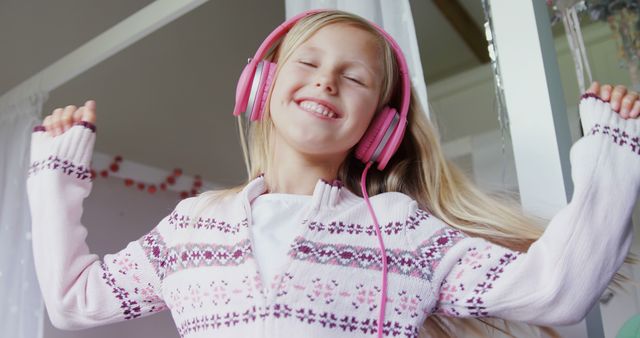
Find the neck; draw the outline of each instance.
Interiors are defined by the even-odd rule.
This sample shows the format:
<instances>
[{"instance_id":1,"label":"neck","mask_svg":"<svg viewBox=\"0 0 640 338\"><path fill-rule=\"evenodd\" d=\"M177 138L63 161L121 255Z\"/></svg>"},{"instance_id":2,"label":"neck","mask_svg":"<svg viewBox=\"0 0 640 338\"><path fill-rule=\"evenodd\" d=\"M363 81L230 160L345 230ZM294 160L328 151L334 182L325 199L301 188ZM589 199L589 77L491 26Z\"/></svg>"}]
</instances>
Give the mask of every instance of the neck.
<instances>
[{"instance_id":1,"label":"neck","mask_svg":"<svg viewBox=\"0 0 640 338\"><path fill-rule=\"evenodd\" d=\"M346 154L335 155L326 155L322 156L305 154L299 152L280 141L276 141L274 149L273 166L265 175L265 179L269 193L281 193L305 195L312 195L319 178L331 182L337 178L338 169L346 156Z\"/></svg>"}]
</instances>

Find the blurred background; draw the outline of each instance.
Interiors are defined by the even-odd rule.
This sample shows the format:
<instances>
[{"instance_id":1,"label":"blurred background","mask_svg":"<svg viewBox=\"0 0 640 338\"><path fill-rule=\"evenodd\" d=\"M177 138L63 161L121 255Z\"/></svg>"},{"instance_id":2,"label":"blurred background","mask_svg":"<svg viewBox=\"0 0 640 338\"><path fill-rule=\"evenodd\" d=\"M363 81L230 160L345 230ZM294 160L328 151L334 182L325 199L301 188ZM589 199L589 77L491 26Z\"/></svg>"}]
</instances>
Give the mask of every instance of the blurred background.
<instances>
[{"instance_id":1,"label":"blurred background","mask_svg":"<svg viewBox=\"0 0 640 338\"><path fill-rule=\"evenodd\" d=\"M102 61L73 76L43 97L40 119L56 108L72 104L79 106L89 99L97 100L97 135L94 163L96 177L92 194L86 201L84 219L89 232L87 240L93 252L101 256L118 250L153 227L185 194L243 183L246 176L235 118L232 114L237 80L241 70L268 33L285 20L285 1L265 0L205 1ZM485 14L481 0L409 0L410 12L413 20L431 119L437 125L446 155L487 191L519 191L510 131L501 123L494 76L485 33ZM34 75L49 67L153 2L146 0L79 1L3 0L0 4L0 95L9 92ZM628 66L620 56L621 48L610 22L595 19L585 10L579 13L581 31L593 78L603 82L633 86ZM572 51L562 22L551 23L557 12L550 4L547 17L557 60L571 140L580 138L577 105L580 93ZM61 331L53 327L45 316L42 329L44 338L71 337L132 337L136 336L177 337L177 332L168 311L148 318L76 332ZM640 311L640 299L635 288L625 294L604 294L600 304L605 337L615 337L625 321ZM0 297L2 317L9 318L21 309L7 297ZM568 336L579 337L584 333L585 322L564 330ZM8 294L9 276L0 270L0 295ZM5 151L2 162L10 163L9 153ZM3 224L5 235L7 239L10 224ZM118 170L111 170L113 162L119 164ZM42 308L35 307L34 319ZM169 177L179 182L171 185ZM638 224L637 207L634 221Z\"/></svg>"}]
</instances>

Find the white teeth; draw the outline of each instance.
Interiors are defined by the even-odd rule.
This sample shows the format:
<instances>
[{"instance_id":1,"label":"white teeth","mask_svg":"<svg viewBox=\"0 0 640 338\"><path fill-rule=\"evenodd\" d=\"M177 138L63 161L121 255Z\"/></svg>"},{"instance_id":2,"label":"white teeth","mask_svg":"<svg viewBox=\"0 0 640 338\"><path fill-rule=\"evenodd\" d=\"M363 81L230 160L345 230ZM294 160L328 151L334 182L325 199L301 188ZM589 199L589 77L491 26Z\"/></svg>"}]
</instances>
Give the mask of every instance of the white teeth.
<instances>
[{"instance_id":1,"label":"white teeth","mask_svg":"<svg viewBox=\"0 0 640 338\"><path fill-rule=\"evenodd\" d=\"M306 110L318 113L331 118L336 118L337 114L328 108L322 105L312 101L302 101L299 105Z\"/></svg>"}]
</instances>

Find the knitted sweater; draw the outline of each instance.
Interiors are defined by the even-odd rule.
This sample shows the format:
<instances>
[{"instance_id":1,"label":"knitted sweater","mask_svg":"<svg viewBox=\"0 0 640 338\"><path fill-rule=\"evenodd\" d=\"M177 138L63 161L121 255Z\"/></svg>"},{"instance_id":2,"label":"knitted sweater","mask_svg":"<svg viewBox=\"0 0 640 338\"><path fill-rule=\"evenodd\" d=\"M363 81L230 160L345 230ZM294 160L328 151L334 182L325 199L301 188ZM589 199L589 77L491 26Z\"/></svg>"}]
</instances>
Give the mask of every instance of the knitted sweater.
<instances>
[{"instance_id":1,"label":"knitted sweater","mask_svg":"<svg viewBox=\"0 0 640 338\"><path fill-rule=\"evenodd\" d=\"M58 329L79 329L141 317L170 309L180 337L370 337L376 333L381 289L382 260L374 227L364 200L335 181L331 183L319 179L298 223L299 227L281 271L266 285L261 282L260 269L253 256L251 201L266 190L263 176L251 180L242 191L210 206L192 227L189 222L197 197L179 201L174 210L147 233L118 252L100 258L90 252L85 242L86 228L81 224L82 202L93 186L88 169L95 139L95 126L82 122L54 139L37 126L32 136L31 165L27 185L32 218L32 237L37 275L50 319ZM571 202L552 218L542 237L525 252L516 252L456 230L420 207L411 197L393 191L370 197L381 228L388 262L388 284L384 334L389 337L416 337L426 317L432 314L460 317L492 316L537 324L560 325L578 322L590 310L623 262L632 242L631 215L640 186L640 120L622 120L606 103L589 94L580 101L581 120L591 131L571 147L572 176L575 188Z\"/></svg>"}]
</instances>

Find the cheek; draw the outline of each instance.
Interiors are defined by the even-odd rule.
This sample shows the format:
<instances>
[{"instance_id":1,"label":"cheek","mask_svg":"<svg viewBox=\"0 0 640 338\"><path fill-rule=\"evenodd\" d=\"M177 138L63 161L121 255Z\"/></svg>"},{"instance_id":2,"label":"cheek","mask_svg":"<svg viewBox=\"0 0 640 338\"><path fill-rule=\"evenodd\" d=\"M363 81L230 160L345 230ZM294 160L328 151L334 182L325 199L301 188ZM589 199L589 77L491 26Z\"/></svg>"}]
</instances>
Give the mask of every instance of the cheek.
<instances>
[{"instance_id":1,"label":"cheek","mask_svg":"<svg viewBox=\"0 0 640 338\"><path fill-rule=\"evenodd\" d=\"M283 86L282 87L282 82L278 81L278 82L274 83L271 92L271 96L269 100L269 110L272 117L279 114L277 113L282 109L287 95L285 90Z\"/></svg>"},{"instance_id":2,"label":"cheek","mask_svg":"<svg viewBox=\"0 0 640 338\"><path fill-rule=\"evenodd\" d=\"M377 104L371 104L371 102L377 102L377 97L368 101L364 102L360 108L365 113L358 115L358 119L355 121L355 125L352 130L353 130L354 134L358 135L358 139L362 138L372 122L379 112L375 111Z\"/></svg>"},{"instance_id":3,"label":"cheek","mask_svg":"<svg viewBox=\"0 0 640 338\"><path fill-rule=\"evenodd\" d=\"M270 107L274 104L279 105L285 103L288 97L292 95L293 90L295 90L295 83L292 82L290 76L282 76L285 75L281 72L278 77L272 84L273 89L272 90L270 102Z\"/></svg>"},{"instance_id":4,"label":"cheek","mask_svg":"<svg viewBox=\"0 0 640 338\"><path fill-rule=\"evenodd\" d=\"M270 85L272 86L271 93L271 99L270 97L271 102L277 102L282 95L282 81L278 80L276 80Z\"/></svg>"},{"instance_id":5,"label":"cheek","mask_svg":"<svg viewBox=\"0 0 640 338\"><path fill-rule=\"evenodd\" d=\"M358 114L356 118L352 121L349 129L354 142L356 142L362 138L367 130L370 124L377 112L374 111L375 107L368 104L362 106L360 111L366 112L367 113Z\"/></svg>"},{"instance_id":6,"label":"cheek","mask_svg":"<svg viewBox=\"0 0 640 338\"><path fill-rule=\"evenodd\" d=\"M280 124L285 117L285 112L288 108L288 103L292 95L292 84L287 82L285 79L281 77L282 78L278 79L272 84L271 95L269 102L269 114L276 128L285 126L288 124Z\"/></svg>"},{"instance_id":7,"label":"cheek","mask_svg":"<svg viewBox=\"0 0 640 338\"><path fill-rule=\"evenodd\" d=\"M372 121L374 117L378 112L376 111L378 99L378 97L374 95L363 95L357 104L356 111L361 112L358 116L359 123L367 125Z\"/></svg>"}]
</instances>

